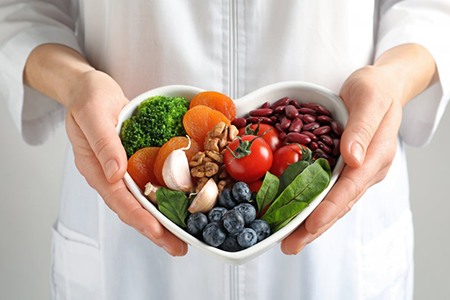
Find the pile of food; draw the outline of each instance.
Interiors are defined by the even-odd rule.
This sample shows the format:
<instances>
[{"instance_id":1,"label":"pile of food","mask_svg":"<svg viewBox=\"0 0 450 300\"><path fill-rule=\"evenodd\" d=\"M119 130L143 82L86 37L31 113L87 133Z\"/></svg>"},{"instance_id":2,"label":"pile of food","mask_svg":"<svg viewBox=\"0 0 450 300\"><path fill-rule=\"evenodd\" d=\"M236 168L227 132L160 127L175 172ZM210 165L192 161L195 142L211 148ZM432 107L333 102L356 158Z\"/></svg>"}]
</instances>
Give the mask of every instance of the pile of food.
<instances>
[{"instance_id":1,"label":"pile of food","mask_svg":"<svg viewBox=\"0 0 450 300\"><path fill-rule=\"evenodd\" d=\"M145 195L170 220L210 246L233 252L248 248L263 240L287 224L314 200L329 184L332 171L340 154L339 147L342 129L326 108L318 104L285 97L272 103L267 102L242 117L236 117L236 104L227 96L218 92L207 91L196 94L191 100L182 97L154 96L142 101L131 117L124 122L120 131L120 136L128 157L128 173Z\"/></svg>"}]
</instances>

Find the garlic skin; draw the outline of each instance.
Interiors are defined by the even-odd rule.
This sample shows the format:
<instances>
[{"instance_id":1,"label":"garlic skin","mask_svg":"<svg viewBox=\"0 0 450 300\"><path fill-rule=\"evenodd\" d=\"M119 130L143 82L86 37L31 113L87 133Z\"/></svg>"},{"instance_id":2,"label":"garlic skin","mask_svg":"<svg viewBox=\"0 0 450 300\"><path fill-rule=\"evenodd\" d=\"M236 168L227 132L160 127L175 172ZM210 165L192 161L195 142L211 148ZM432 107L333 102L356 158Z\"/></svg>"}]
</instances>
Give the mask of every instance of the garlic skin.
<instances>
[{"instance_id":1,"label":"garlic skin","mask_svg":"<svg viewBox=\"0 0 450 300\"><path fill-rule=\"evenodd\" d=\"M215 205L218 199L219 192L218 187L216 183L213 178L210 178L201 190L197 194L188 209L189 213L203 212L203 213L207 212L212 209Z\"/></svg>"},{"instance_id":2,"label":"garlic skin","mask_svg":"<svg viewBox=\"0 0 450 300\"><path fill-rule=\"evenodd\" d=\"M158 187L153 185L152 183L148 182L145 186L144 194L153 204L157 204L157 202L156 191L160 188Z\"/></svg>"},{"instance_id":3,"label":"garlic skin","mask_svg":"<svg viewBox=\"0 0 450 300\"><path fill-rule=\"evenodd\" d=\"M180 191L187 193L193 191L193 182L191 176L189 164L185 151L190 148L190 140L188 136L189 143L187 147L178 149L171 152L164 162L162 172L164 182L168 188L173 190Z\"/></svg>"}]
</instances>

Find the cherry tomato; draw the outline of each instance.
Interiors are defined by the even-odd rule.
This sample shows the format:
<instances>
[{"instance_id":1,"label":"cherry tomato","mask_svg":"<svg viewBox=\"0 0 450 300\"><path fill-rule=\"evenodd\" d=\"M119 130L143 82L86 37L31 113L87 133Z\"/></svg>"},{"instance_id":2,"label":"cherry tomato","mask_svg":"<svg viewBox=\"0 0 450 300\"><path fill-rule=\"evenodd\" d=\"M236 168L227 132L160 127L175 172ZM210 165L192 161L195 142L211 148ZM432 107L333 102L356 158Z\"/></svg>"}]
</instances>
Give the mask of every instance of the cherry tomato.
<instances>
[{"instance_id":1,"label":"cherry tomato","mask_svg":"<svg viewBox=\"0 0 450 300\"><path fill-rule=\"evenodd\" d=\"M301 160L303 156L303 151L305 151L306 147L300 144L289 144L284 146L283 146L276 150L273 154L273 163L270 169L270 172L278 177L280 177L287 167L292 164Z\"/></svg>"},{"instance_id":2,"label":"cherry tomato","mask_svg":"<svg viewBox=\"0 0 450 300\"><path fill-rule=\"evenodd\" d=\"M273 154L269 145L260 137L253 135L245 135L237 138L230 143L224 154L224 161L227 172L234 179L248 183L256 181L262 177L271 167L273 159Z\"/></svg>"},{"instance_id":3,"label":"cherry tomato","mask_svg":"<svg viewBox=\"0 0 450 300\"><path fill-rule=\"evenodd\" d=\"M260 136L268 143L272 150L273 151L274 151L280 147L281 143L280 139L279 138L279 134L280 132L274 127L270 125L261 123L259 124L252 124L245 126L247 127L240 128L239 133L240 136L245 135L255 135Z\"/></svg>"}]
</instances>

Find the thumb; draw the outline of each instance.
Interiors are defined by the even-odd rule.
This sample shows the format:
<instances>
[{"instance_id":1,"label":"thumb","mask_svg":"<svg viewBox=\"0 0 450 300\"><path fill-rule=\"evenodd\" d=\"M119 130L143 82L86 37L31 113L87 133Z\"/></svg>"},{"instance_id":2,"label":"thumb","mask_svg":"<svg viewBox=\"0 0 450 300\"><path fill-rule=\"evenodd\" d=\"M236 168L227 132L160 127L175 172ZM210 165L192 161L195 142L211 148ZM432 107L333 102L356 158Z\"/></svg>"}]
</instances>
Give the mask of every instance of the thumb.
<instances>
[{"instance_id":1,"label":"thumb","mask_svg":"<svg viewBox=\"0 0 450 300\"><path fill-rule=\"evenodd\" d=\"M81 129L91 149L95 155L101 166L104 174L108 182L113 183L123 178L127 168L127 156L116 130L117 118L110 113L97 113L103 110L91 109L82 114L78 114L78 118L74 116L75 121Z\"/></svg>"},{"instance_id":2,"label":"thumb","mask_svg":"<svg viewBox=\"0 0 450 300\"><path fill-rule=\"evenodd\" d=\"M341 94L341 96L346 104L349 112L348 120L341 138L341 154L346 164L352 167L360 167L364 162L367 150L384 117L389 109L389 105L381 99L370 93L357 93L351 94L347 93Z\"/></svg>"}]
</instances>

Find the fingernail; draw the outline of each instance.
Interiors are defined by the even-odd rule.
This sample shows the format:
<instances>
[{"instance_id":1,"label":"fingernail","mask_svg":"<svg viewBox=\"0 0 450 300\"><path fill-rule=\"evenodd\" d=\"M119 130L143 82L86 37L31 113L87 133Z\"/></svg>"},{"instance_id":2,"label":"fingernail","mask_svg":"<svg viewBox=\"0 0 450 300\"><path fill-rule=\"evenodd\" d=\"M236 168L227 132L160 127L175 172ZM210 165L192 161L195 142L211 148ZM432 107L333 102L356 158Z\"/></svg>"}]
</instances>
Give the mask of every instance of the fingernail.
<instances>
[{"instance_id":1,"label":"fingernail","mask_svg":"<svg viewBox=\"0 0 450 300\"><path fill-rule=\"evenodd\" d=\"M114 159L110 159L105 165L105 174L108 180L112 178L119 169L119 166L116 160Z\"/></svg>"},{"instance_id":2,"label":"fingernail","mask_svg":"<svg viewBox=\"0 0 450 300\"><path fill-rule=\"evenodd\" d=\"M351 149L351 153L357 161L361 164L362 164L364 157L364 151L362 147L359 143L356 142L352 144Z\"/></svg>"}]
</instances>

